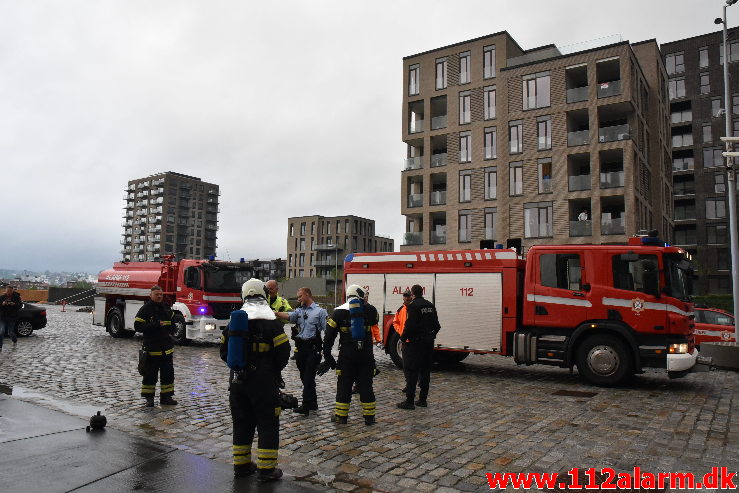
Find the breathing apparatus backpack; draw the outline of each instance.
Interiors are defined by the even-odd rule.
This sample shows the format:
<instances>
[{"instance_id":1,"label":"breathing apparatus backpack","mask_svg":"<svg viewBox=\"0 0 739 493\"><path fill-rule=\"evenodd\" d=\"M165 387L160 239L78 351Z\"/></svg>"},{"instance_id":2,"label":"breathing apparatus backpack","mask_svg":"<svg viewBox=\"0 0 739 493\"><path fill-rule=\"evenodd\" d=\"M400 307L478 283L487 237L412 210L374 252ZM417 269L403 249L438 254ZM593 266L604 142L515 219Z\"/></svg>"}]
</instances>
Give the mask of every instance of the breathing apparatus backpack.
<instances>
[{"instance_id":1,"label":"breathing apparatus backpack","mask_svg":"<svg viewBox=\"0 0 739 493\"><path fill-rule=\"evenodd\" d=\"M351 326L350 325L351 331L352 339L358 343L358 347L360 347L366 336L366 330L364 322L364 318L363 301L357 297L353 297L348 301Z\"/></svg>"},{"instance_id":2,"label":"breathing apparatus backpack","mask_svg":"<svg viewBox=\"0 0 739 493\"><path fill-rule=\"evenodd\" d=\"M248 364L246 357L246 353L244 349L245 339L248 334L248 314L243 310L236 310L232 312L228 328L228 341L227 364L230 369L235 371L247 369Z\"/></svg>"}]
</instances>

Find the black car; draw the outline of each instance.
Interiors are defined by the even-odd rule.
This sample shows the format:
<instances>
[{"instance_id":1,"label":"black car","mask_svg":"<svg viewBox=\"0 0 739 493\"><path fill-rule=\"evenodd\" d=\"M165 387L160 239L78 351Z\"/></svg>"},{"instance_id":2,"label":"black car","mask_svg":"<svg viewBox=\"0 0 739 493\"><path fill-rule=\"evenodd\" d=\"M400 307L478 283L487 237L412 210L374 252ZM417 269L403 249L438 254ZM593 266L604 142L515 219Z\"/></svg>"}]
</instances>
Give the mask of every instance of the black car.
<instances>
[{"instance_id":1,"label":"black car","mask_svg":"<svg viewBox=\"0 0 739 493\"><path fill-rule=\"evenodd\" d=\"M47 313L46 309L29 303L23 303L22 307L18 310L17 315L16 326L15 326L17 335L23 337L30 336L34 330L39 330L47 325Z\"/></svg>"}]
</instances>

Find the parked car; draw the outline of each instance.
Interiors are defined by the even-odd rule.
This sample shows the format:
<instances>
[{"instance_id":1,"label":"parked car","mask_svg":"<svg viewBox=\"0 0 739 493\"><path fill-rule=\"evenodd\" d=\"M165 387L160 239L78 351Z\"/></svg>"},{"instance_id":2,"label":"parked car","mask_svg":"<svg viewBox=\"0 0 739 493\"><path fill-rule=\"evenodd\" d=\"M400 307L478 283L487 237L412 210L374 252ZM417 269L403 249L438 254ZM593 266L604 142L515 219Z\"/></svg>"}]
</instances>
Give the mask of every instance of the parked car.
<instances>
[{"instance_id":1,"label":"parked car","mask_svg":"<svg viewBox=\"0 0 739 493\"><path fill-rule=\"evenodd\" d=\"M16 330L17 335L23 337L30 336L34 330L39 330L47 325L47 313L46 309L29 303L24 303L17 313Z\"/></svg>"},{"instance_id":2,"label":"parked car","mask_svg":"<svg viewBox=\"0 0 739 493\"><path fill-rule=\"evenodd\" d=\"M700 308L696 307L694 312L695 314L695 344L699 345L703 342L735 342L734 332L735 328L735 320L733 315L723 310L715 308Z\"/></svg>"}]
</instances>

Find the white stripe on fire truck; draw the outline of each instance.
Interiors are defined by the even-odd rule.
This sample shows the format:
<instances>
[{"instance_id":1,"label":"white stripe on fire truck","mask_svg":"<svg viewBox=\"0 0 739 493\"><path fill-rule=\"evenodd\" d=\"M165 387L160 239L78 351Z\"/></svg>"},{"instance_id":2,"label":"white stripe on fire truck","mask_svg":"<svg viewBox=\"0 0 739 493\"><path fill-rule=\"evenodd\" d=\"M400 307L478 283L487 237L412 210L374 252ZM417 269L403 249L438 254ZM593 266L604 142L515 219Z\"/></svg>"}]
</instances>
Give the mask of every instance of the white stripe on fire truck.
<instances>
[{"instance_id":1,"label":"white stripe on fire truck","mask_svg":"<svg viewBox=\"0 0 739 493\"><path fill-rule=\"evenodd\" d=\"M147 296L150 294L150 289L127 288L121 287L98 287L97 292L99 294L119 294L124 295Z\"/></svg>"},{"instance_id":2,"label":"white stripe on fire truck","mask_svg":"<svg viewBox=\"0 0 739 493\"><path fill-rule=\"evenodd\" d=\"M360 255L355 255L352 260L353 263L387 262L395 261L396 262L413 262L418 260L418 255L384 255L372 256L368 255L364 256Z\"/></svg>"},{"instance_id":3,"label":"white stripe on fire truck","mask_svg":"<svg viewBox=\"0 0 739 493\"><path fill-rule=\"evenodd\" d=\"M238 297L218 296L212 296L204 295L203 298L206 301L213 301L234 302L240 302L243 300L242 299Z\"/></svg>"},{"instance_id":4,"label":"white stripe on fire truck","mask_svg":"<svg viewBox=\"0 0 739 493\"><path fill-rule=\"evenodd\" d=\"M644 302L644 309L666 311L672 312L684 316L689 316L693 313L683 311L672 305L668 304L649 302ZM625 299L603 298L602 303L603 305L632 308L633 304L633 300L629 299Z\"/></svg>"},{"instance_id":5,"label":"white stripe on fire truck","mask_svg":"<svg viewBox=\"0 0 739 493\"><path fill-rule=\"evenodd\" d=\"M528 294L527 300L531 302L535 302L555 304L574 306L578 306L591 307L592 305L589 301L585 300L574 299L558 297L547 296Z\"/></svg>"}]
</instances>

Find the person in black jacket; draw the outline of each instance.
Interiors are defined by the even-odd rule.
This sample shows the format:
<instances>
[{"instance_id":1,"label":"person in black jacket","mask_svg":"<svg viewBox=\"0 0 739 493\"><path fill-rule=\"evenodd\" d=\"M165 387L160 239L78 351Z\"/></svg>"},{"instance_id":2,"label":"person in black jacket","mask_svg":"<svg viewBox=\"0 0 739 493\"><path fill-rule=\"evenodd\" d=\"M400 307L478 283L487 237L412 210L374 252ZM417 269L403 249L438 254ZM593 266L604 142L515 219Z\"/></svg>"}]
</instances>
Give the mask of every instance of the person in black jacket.
<instances>
[{"instance_id":1,"label":"person in black jacket","mask_svg":"<svg viewBox=\"0 0 739 493\"><path fill-rule=\"evenodd\" d=\"M160 393L160 405L177 405L177 401L173 400L174 386L173 349L174 345L173 333L174 327L172 321L174 313L168 306L163 303L163 292L160 286L155 285L151 287L149 300L140 308L135 317L134 325L135 331L143 333L143 348L147 353L146 369L142 379L141 396L146 399L145 407L153 407L156 385L159 375L161 376Z\"/></svg>"},{"instance_id":2,"label":"person in black jacket","mask_svg":"<svg viewBox=\"0 0 739 493\"><path fill-rule=\"evenodd\" d=\"M338 376L335 409L335 413L332 420L342 425L347 423L351 399L353 382L357 382L365 424L370 425L375 424L376 404L373 388L373 377L375 366L371 327L378 323L379 316L375 307L364 301L365 293L361 286L351 285L346 290L347 302L336 309L328 320L323 348L324 358L319 374L324 373L328 367L335 368ZM337 363L331 353L337 335L339 335L339 358Z\"/></svg>"},{"instance_id":3,"label":"person in black jacket","mask_svg":"<svg viewBox=\"0 0 739 493\"><path fill-rule=\"evenodd\" d=\"M21 308L22 304L21 298L19 293L15 291L13 286L9 285L5 287L5 294L0 297L0 351L2 350L3 342L5 336L10 334L13 344L17 344L17 336L15 330L16 319L18 310Z\"/></svg>"},{"instance_id":4,"label":"person in black jacket","mask_svg":"<svg viewBox=\"0 0 739 493\"><path fill-rule=\"evenodd\" d=\"M423 298L423 288L418 284L411 287L412 300L407 309L407 318L401 339L404 343L403 354L403 359L406 382L406 399L396 405L400 408L412 410L417 406L426 407L430 381L430 369L433 361L434 339L440 328L437 312L433 304L429 301ZM417 382L420 388L419 399L414 403Z\"/></svg>"},{"instance_id":5,"label":"person in black jacket","mask_svg":"<svg viewBox=\"0 0 739 493\"><path fill-rule=\"evenodd\" d=\"M221 358L228 363L231 370L229 390L229 400L233 424L233 456L235 477L249 476L258 470L258 481L269 481L279 479L283 473L277 466L279 442L279 417L282 411L280 400L281 371L287 365L290 355L290 344L281 322L277 320L267 300L263 282L257 279L250 279L242 286L242 295L244 302L242 309L246 315L233 312L230 323L223 332L220 349ZM256 429L258 433L257 464L251 461L251 449ZM239 327L237 314L246 319L246 327Z\"/></svg>"}]
</instances>

